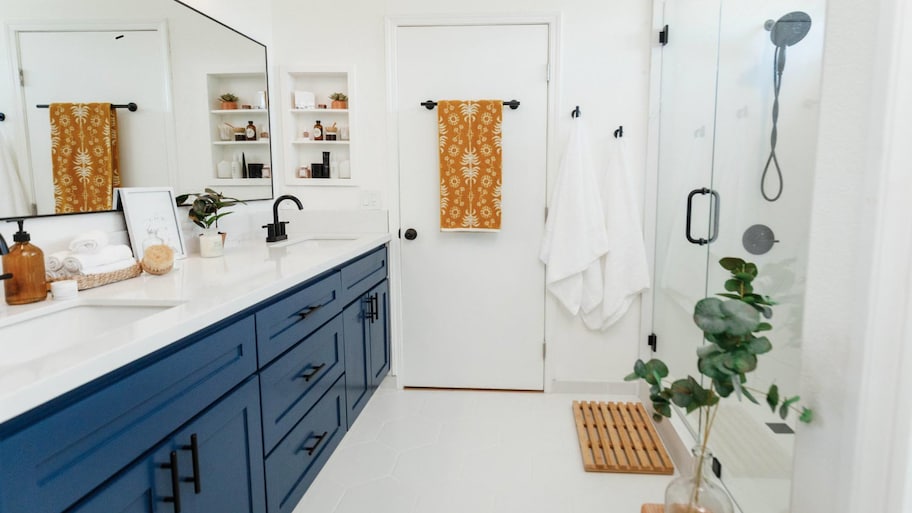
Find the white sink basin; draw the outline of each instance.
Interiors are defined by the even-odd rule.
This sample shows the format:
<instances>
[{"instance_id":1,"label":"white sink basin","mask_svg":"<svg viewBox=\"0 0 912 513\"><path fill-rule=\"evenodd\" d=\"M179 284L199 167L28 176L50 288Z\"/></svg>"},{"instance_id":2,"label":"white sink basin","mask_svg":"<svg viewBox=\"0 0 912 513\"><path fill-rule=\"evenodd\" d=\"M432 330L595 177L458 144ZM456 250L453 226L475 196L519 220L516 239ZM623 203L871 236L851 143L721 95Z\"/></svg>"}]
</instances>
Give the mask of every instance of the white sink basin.
<instances>
[{"instance_id":1,"label":"white sink basin","mask_svg":"<svg viewBox=\"0 0 912 513\"><path fill-rule=\"evenodd\" d=\"M328 248L342 246L358 239L358 235L331 235L317 235L291 239L275 243L269 244L269 248L285 248L289 250Z\"/></svg>"},{"instance_id":2,"label":"white sink basin","mask_svg":"<svg viewBox=\"0 0 912 513\"><path fill-rule=\"evenodd\" d=\"M22 364L62 351L99 338L106 333L177 306L181 302L155 301L107 301L74 299L0 321L0 367Z\"/></svg>"}]
</instances>

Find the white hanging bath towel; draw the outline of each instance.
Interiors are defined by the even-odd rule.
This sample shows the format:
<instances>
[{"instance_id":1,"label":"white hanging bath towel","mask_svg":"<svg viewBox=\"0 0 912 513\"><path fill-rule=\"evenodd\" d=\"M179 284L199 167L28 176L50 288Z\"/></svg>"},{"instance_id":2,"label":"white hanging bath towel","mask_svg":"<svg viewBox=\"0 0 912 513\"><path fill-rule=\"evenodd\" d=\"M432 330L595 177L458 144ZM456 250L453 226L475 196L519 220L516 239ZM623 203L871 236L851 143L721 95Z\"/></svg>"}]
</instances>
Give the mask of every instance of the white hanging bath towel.
<instances>
[{"instance_id":1,"label":"white hanging bath towel","mask_svg":"<svg viewBox=\"0 0 912 513\"><path fill-rule=\"evenodd\" d=\"M582 318L587 327L593 330L605 330L620 319L626 312L638 295L649 288L649 274L640 216L641 209L626 160L624 139L617 139L611 147L607 168L604 173L601 188L604 208L603 215L609 241L609 251L600 260L604 282L601 303L595 308L582 314Z\"/></svg>"},{"instance_id":2,"label":"white hanging bath towel","mask_svg":"<svg viewBox=\"0 0 912 513\"><path fill-rule=\"evenodd\" d=\"M28 215L32 212L28 195L12 148L4 137L2 130L0 130L0 217L15 217Z\"/></svg>"},{"instance_id":3,"label":"white hanging bath towel","mask_svg":"<svg viewBox=\"0 0 912 513\"><path fill-rule=\"evenodd\" d=\"M601 301L603 296L600 257L608 251L609 243L605 227L603 210L592 160L587 130L581 119L576 119L572 125L567 148L561 162L559 173L551 199L540 256L541 260L546 264L546 287L572 315L576 315L581 310L585 312L594 309Z\"/></svg>"}]
</instances>

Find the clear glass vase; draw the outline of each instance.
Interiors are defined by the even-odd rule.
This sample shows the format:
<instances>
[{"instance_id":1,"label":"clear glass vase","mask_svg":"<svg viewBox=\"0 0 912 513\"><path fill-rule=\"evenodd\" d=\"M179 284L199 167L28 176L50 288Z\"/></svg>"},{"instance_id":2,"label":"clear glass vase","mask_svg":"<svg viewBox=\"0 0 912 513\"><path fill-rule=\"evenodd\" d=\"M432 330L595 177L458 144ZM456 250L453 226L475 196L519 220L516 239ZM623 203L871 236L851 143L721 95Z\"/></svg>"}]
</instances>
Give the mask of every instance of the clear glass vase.
<instances>
[{"instance_id":1,"label":"clear glass vase","mask_svg":"<svg viewBox=\"0 0 912 513\"><path fill-rule=\"evenodd\" d=\"M732 501L712 471L713 456L708 448L704 453L699 445L692 449L693 457L693 464L689 473L683 473L669 484L665 493L665 513L733 513L734 509Z\"/></svg>"}]
</instances>

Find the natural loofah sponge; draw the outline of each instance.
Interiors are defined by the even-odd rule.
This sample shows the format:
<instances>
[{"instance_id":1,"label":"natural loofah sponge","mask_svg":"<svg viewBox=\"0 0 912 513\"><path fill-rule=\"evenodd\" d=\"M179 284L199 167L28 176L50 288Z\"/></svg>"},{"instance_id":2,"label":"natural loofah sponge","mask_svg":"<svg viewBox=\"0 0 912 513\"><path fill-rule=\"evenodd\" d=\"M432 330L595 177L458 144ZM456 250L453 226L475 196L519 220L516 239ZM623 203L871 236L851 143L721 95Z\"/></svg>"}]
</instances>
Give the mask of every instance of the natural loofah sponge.
<instances>
[{"instance_id":1,"label":"natural loofah sponge","mask_svg":"<svg viewBox=\"0 0 912 513\"><path fill-rule=\"evenodd\" d=\"M144 271L150 274L157 275L162 275L171 271L174 263L174 252L168 245L153 245L145 249L141 264Z\"/></svg>"}]
</instances>

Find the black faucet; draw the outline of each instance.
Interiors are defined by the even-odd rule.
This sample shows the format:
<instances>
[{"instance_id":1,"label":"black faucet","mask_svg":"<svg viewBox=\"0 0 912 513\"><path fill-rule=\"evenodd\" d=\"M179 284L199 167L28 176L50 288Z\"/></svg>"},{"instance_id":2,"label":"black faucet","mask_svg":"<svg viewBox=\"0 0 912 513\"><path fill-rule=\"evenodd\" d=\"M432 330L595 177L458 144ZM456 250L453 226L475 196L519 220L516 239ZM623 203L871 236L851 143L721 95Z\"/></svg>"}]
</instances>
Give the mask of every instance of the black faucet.
<instances>
[{"instance_id":1,"label":"black faucet","mask_svg":"<svg viewBox=\"0 0 912 513\"><path fill-rule=\"evenodd\" d=\"M9 253L9 250L6 242L2 235L0 235L0 255L5 255ZM7 273L0 275L0 281L10 279L14 276L9 273Z\"/></svg>"},{"instance_id":2,"label":"black faucet","mask_svg":"<svg viewBox=\"0 0 912 513\"><path fill-rule=\"evenodd\" d=\"M280 203L285 200L291 200L296 203L299 210L303 210L303 205L299 199L292 195L283 195L275 199L273 207L274 223L265 225L262 227L267 229L267 235L266 242L276 242L286 240L287 236L285 232L285 226L283 226L289 222L280 222L279 219L278 208Z\"/></svg>"}]
</instances>

